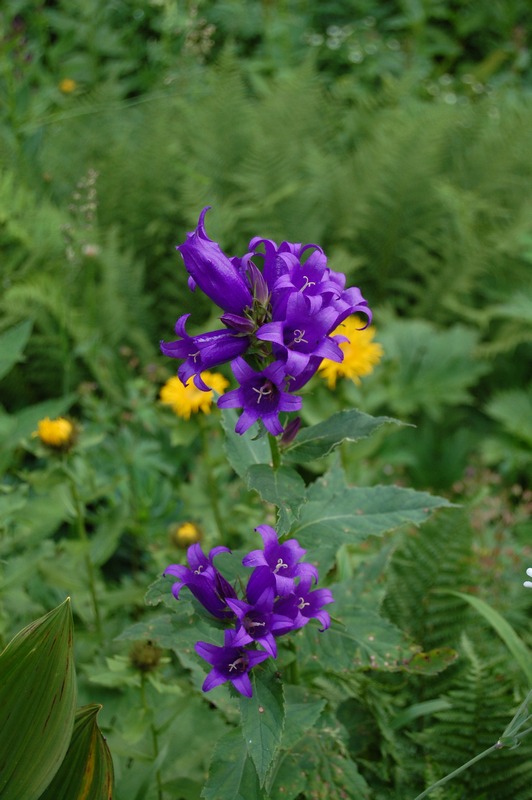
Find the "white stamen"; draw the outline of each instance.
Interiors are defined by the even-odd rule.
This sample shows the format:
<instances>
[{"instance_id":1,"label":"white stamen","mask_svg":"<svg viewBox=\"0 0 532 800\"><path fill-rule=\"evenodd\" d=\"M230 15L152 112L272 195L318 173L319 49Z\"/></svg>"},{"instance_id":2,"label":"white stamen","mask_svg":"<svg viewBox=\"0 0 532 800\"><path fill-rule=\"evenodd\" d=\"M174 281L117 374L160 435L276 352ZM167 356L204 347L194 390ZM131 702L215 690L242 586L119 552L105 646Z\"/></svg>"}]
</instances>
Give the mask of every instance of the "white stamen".
<instances>
[{"instance_id":1,"label":"white stamen","mask_svg":"<svg viewBox=\"0 0 532 800\"><path fill-rule=\"evenodd\" d=\"M297 330L294 330L294 336L293 343L299 343L303 342L308 343L308 341L307 340L303 338L305 334L304 330L295 329Z\"/></svg>"},{"instance_id":2,"label":"white stamen","mask_svg":"<svg viewBox=\"0 0 532 800\"><path fill-rule=\"evenodd\" d=\"M254 392L255 391L258 395L257 402L257 404L261 402L262 397L271 395L273 390L271 386L269 387L262 387L259 389L252 387Z\"/></svg>"}]
</instances>

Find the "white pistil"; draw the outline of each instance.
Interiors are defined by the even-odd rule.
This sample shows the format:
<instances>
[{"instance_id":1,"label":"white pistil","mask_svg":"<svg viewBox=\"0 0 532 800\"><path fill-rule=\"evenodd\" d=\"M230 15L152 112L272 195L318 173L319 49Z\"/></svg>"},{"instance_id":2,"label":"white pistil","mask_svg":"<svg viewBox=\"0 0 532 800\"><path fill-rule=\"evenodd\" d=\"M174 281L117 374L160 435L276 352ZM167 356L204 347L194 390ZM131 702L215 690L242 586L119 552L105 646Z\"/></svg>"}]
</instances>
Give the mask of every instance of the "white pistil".
<instances>
[{"instance_id":1,"label":"white pistil","mask_svg":"<svg viewBox=\"0 0 532 800\"><path fill-rule=\"evenodd\" d=\"M194 574L199 575L202 573L203 569L203 565L199 565L199 566L195 571L194 569Z\"/></svg>"},{"instance_id":2,"label":"white pistil","mask_svg":"<svg viewBox=\"0 0 532 800\"><path fill-rule=\"evenodd\" d=\"M297 606L298 609L302 610L306 607L310 605L310 603L309 602L305 602L303 597L300 597L299 600L300 601L298 605Z\"/></svg>"},{"instance_id":3,"label":"white pistil","mask_svg":"<svg viewBox=\"0 0 532 800\"><path fill-rule=\"evenodd\" d=\"M258 394L257 403L258 405L263 397L271 395L273 390L271 386L269 387L264 387L264 386L259 389L252 387L254 392Z\"/></svg>"},{"instance_id":4,"label":"white pistil","mask_svg":"<svg viewBox=\"0 0 532 800\"><path fill-rule=\"evenodd\" d=\"M274 574L277 574L280 569L287 569L288 565L283 562L282 558L279 558L276 566L274 569Z\"/></svg>"},{"instance_id":5,"label":"white pistil","mask_svg":"<svg viewBox=\"0 0 532 800\"><path fill-rule=\"evenodd\" d=\"M244 662L244 658L240 657L233 662L228 665L229 667L229 672L233 672L232 671L237 669L239 664L245 663Z\"/></svg>"},{"instance_id":6,"label":"white pistil","mask_svg":"<svg viewBox=\"0 0 532 800\"><path fill-rule=\"evenodd\" d=\"M299 343L303 342L308 343L308 340L304 339L305 331L303 330L295 329L294 332L294 336L293 343Z\"/></svg>"},{"instance_id":7,"label":"white pistil","mask_svg":"<svg viewBox=\"0 0 532 800\"><path fill-rule=\"evenodd\" d=\"M301 291L303 291L308 287L316 285L316 282L312 281L309 281L308 277L305 275L303 275L303 276L305 280L305 284L301 287Z\"/></svg>"},{"instance_id":8,"label":"white pistil","mask_svg":"<svg viewBox=\"0 0 532 800\"><path fill-rule=\"evenodd\" d=\"M248 628L259 627L264 627L266 624L266 622L258 622L254 621L256 622L249 622L247 626Z\"/></svg>"},{"instance_id":9,"label":"white pistil","mask_svg":"<svg viewBox=\"0 0 532 800\"><path fill-rule=\"evenodd\" d=\"M196 363L196 359L200 356L200 352L199 350L195 353L193 353L189 354L189 358L192 358L194 363Z\"/></svg>"}]
</instances>

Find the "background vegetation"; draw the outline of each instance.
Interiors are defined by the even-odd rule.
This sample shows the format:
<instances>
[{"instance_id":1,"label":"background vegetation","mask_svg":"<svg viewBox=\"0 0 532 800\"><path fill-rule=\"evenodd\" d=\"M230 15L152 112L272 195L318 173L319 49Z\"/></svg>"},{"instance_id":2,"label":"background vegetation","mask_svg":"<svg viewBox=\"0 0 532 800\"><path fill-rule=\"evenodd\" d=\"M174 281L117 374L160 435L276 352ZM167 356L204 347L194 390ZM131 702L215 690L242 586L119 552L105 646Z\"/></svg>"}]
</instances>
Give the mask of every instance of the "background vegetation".
<instances>
[{"instance_id":1,"label":"background vegetation","mask_svg":"<svg viewBox=\"0 0 532 800\"><path fill-rule=\"evenodd\" d=\"M77 650L78 690L83 701L104 703L100 718L115 764L117 798L198 798L217 736L232 727L230 709L222 722L199 692L190 695L179 650L145 635L152 611L143 601L148 587L169 563L184 559L175 528L189 519L200 527L206 547L228 541L239 548L261 520L258 495L240 487L224 454L216 416L181 421L157 402L159 387L175 370L158 352L159 339L171 339L175 318L191 309L186 277L174 248L195 225L201 207L212 204L207 231L229 253L242 254L252 236L319 243L369 300L385 358L361 386L341 381L333 394L317 377L304 397L304 421L311 423L351 406L414 424L343 448L342 462L352 484L395 483L436 491L462 507L443 511L420 530L404 529L368 549L382 554L382 570L371 591L390 620L424 648L451 647L460 655L454 664L431 678L361 669L349 685L330 684L330 714L376 799L409 798L495 741L526 693L529 679L487 618L453 592L470 593L504 616L527 648L532 646L529 618L532 597L520 585L531 560L532 330L532 114L529 3L525 0L495 0L487 5L461 0L305 2L216 1L14 2L0 13L0 314L0 647L28 622L72 595ZM532 773L529 745L485 761L435 797L474 800L528 800ZM77 421L77 443L69 455L53 454L31 436L40 418L63 414ZM367 552L344 552L335 568L360 586ZM206 324L212 309L194 297L194 322Z\"/></svg>"}]
</instances>

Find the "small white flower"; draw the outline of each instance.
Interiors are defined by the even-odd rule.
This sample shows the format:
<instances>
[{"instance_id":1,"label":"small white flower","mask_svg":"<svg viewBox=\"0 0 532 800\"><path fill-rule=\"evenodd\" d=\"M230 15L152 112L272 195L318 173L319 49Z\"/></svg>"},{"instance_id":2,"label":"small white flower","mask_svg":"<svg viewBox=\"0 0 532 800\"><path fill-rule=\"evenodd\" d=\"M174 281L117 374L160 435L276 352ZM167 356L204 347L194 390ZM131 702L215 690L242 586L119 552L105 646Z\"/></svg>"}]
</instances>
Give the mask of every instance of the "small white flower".
<instances>
[{"instance_id":1,"label":"small white flower","mask_svg":"<svg viewBox=\"0 0 532 800\"><path fill-rule=\"evenodd\" d=\"M528 588L532 588L532 581L525 581L523 585ZM526 574L530 577L532 578L532 568L528 568L526 571Z\"/></svg>"}]
</instances>

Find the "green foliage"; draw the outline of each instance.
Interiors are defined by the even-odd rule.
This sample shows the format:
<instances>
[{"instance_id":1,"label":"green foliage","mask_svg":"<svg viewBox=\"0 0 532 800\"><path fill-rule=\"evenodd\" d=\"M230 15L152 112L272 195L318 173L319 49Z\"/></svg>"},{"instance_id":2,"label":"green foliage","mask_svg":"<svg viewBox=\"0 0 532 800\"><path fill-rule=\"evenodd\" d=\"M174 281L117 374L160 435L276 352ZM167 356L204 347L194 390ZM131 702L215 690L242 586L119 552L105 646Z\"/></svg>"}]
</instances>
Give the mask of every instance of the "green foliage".
<instances>
[{"instance_id":1,"label":"green foliage","mask_svg":"<svg viewBox=\"0 0 532 800\"><path fill-rule=\"evenodd\" d=\"M109 781L108 754L95 721L94 688L104 700L100 723L115 761L117 800L375 798L410 797L501 738L502 747L433 797L524 800L530 787L529 746L522 742L529 710L507 725L528 674L530 596L519 583L529 559L530 461L530 145L529 48L522 35L531 16L527 3L387 2L266 3L202 0L198 3L32 3L16 0L0 19L0 242L2 249L0 348L0 640L4 645L18 628L70 595L74 614L79 697L88 705L78 720L80 738L95 780ZM219 327L205 300L188 292L186 273L174 249L208 203L207 231L229 255L245 253L252 236L317 243L368 299L385 353L382 363L359 386L342 378L332 393L318 375L305 390L301 429L292 443L271 451L268 438L234 434L235 411L183 420L157 402L157 392L176 364L154 364L158 339L170 340L176 317L192 310L191 331ZM240 558L252 547L253 528L265 521L298 538L334 593L331 629L322 633L312 623L280 646L275 675L268 662L253 671L254 697L239 702L225 685L203 696L204 667L193 649L197 639L220 644L221 631L183 591L177 604L167 579L152 580L170 564L186 560L173 531L186 520L195 524L205 550L222 543L234 549L216 562L233 583L246 581ZM34 436L39 420L69 413L78 435L70 451L53 450ZM48 794L76 792L60 770ZM394 432L395 415L408 425Z\"/></svg>"}]
</instances>

